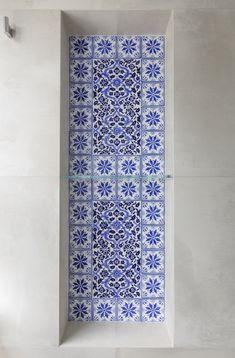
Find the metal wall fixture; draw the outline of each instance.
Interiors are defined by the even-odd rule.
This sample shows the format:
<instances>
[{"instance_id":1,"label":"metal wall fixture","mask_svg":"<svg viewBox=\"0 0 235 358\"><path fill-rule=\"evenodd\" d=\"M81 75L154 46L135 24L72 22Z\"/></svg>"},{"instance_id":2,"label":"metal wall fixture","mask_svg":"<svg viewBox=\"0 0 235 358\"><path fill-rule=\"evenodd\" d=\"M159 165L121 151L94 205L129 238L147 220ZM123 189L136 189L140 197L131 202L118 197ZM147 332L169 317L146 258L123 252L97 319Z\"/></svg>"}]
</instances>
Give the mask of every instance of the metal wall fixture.
<instances>
[{"instance_id":1,"label":"metal wall fixture","mask_svg":"<svg viewBox=\"0 0 235 358\"><path fill-rule=\"evenodd\" d=\"M15 34L15 30L10 26L9 22L9 18L6 16L4 16L4 32L8 37L9 38L13 38L14 34Z\"/></svg>"}]
</instances>

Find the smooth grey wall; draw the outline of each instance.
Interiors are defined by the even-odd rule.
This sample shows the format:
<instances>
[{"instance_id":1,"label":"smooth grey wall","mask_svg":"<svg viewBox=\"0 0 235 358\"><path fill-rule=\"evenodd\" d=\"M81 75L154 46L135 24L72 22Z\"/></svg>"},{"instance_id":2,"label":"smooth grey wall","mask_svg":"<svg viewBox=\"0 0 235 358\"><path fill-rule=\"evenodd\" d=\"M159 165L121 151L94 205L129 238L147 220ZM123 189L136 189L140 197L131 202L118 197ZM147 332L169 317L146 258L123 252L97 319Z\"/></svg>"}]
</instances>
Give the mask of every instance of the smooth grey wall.
<instances>
[{"instance_id":1,"label":"smooth grey wall","mask_svg":"<svg viewBox=\"0 0 235 358\"><path fill-rule=\"evenodd\" d=\"M235 248L235 158L234 154L235 142L235 11L227 10L178 10L174 12L175 47L175 133L175 244L176 302L175 345L182 347L221 347L226 348L235 346L235 262L234 258Z\"/></svg>"}]
</instances>

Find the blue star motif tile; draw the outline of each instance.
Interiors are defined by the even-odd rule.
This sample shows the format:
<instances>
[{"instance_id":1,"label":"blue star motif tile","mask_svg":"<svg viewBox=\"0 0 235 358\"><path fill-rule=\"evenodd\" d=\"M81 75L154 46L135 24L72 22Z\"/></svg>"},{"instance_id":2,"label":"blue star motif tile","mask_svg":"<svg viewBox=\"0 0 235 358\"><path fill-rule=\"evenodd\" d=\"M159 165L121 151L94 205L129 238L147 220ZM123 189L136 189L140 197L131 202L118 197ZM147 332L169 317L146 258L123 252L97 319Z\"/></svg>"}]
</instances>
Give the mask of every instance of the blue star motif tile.
<instances>
[{"instance_id":1,"label":"blue star motif tile","mask_svg":"<svg viewBox=\"0 0 235 358\"><path fill-rule=\"evenodd\" d=\"M150 274L163 274L164 272L164 251L159 250L159 251L152 252L154 251L143 251L142 256L142 262L143 260L142 267L142 272Z\"/></svg>"},{"instance_id":2,"label":"blue star motif tile","mask_svg":"<svg viewBox=\"0 0 235 358\"><path fill-rule=\"evenodd\" d=\"M164 58L164 47L165 45L164 36L157 36L159 37L153 36L143 36L142 41L142 57L145 58L153 58L155 59Z\"/></svg>"},{"instance_id":3,"label":"blue star motif tile","mask_svg":"<svg viewBox=\"0 0 235 358\"><path fill-rule=\"evenodd\" d=\"M91 174L91 156L87 155L70 155L69 169L69 173L72 178L90 178Z\"/></svg>"},{"instance_id":4,"label":"blue star motif tile","mask_svg":"<svg viewBox=\"0 0 235 358\"><path fill-rule=\"evenodd\" d=\"M154 107L147 107L143 108L142 115L142 126L143 130L158 130L163 131L164 129L164 107L162 106L156 106Z\"/></svg>"},{"instance_id":5,"label":"blue star motif tile","mask_svg":"<svg viewBox=\"0 0 235 358\"><path fill-rule=\"evenodd\" d=\"M92 56L92 37L90 36L71 36L70 39L70 59L77 58L83 59L86 58L91 58Z\"/></svg>"},{"instance_id":6,"label":"blue star motif tile","mask_svg":"<svg viewBox=\"0 0 235 358\"><path fill-rule=\"evenodd\" d=\"M101 300L94 299L94 320L97 321L112 321L116 320L116 311L115 313L116 304L115 300L105 299L99 299Z\"/></svg>"},{"instance_id":7,"label":"blue star motif tile","mask_svg":"<svg viewBox=\"0 0 235 358\"><path fill-rule=\"evenodd\" d=\"M118 320L121 321L126 321L124 322L131 321L133 322L141 320L140 319L140 300L130 299L122 299L124 300L119 300L118 305Z\"/></svg>"},{"instance_id":8,"label":"blue star motif tile","mask_svg":"<svg viewBox=\"0 0 235 358\"><path fill-rule=\"evenodd\" d=\"M71 251L70 272L74 274L77 273L83 274L90 273L91 273L91 255L89 250L85 250L81 251Z\"/></svg>"},{"instance_id":9,"label":"blue star motif tile","mask_svg":"<svg viewBox=\"0 0 235 358\"><path fill-rule=\"evenodd\" d=\"M165 187L164 183L165 167L165 43L163 35L100 36L70 36L69 95L69 284L69 321L164 322L165 307Z\"/></svg>"},{"instance_id":10,"label":"blue star motif tile","mask_svg":"<svg viewBox=\"0 0 235 358\"><path fill-rule=\"evenodd\" d=\"M70 104L76 106L81 105L85 106L86 105L91 105L92 103L92 88L91 84L86 84L88 83L84 84L71 84L70 89Z\"/></svg>"},{"instance_id":11,"label":"blue star motif tile","mask_svg":"<svg viewBox=\"0 0 235 358\"><path fill-rule=\"evenodd\" d=\"M71 250L78 250L87 249L91 249L91 243L92 237L91 228L88 226L83 226L71 225L70 230L70 244Z\"/></svg>"},{"instance_id":12,"label":"blue star motif tile","mask_svg":"<svg viewBox=\"0 0 235 358\"><path fill-rule=\"evenodd\" d=\"M69 291L70 297L75 298L80 297L78 298L83 298L90 297L91 293L92 283L92 279L90 275L81 275L71 274L70 279L69 287Z\"/></svg>"},{"instance_id":13,"label":"blue star motif tile","mask_svg":"<svg viewBox=\"0 0 235 358\"><path fill-rule=\"evenodd\" d=\"M118 50L118 56L121 58L127 58L131 59L136 58L140 58L140 37L138 36L119 36L118 38L118 42L117 46Z\"/></svg>"},{"instance_id":14,"label":"blue star motif tile","mask_svg":"<svg viewBox=\"0 0 235 358\"><path fill-rule=\"evenodd\" d=\"M116 175L116 157L114 156L93 156L94 164L94 176L98 178L101 177L101 178L104 177L108 176L111 177Z\"/></svg>"},{"instance_id":15,"label":"blue star motif tile","mask_svg":"<svg viewBox=\"0 0 235 358\"><path fill-rule=\"evenodd\" d=\"M164 105L164 84L161 82L147 82L143 84L143 105L148 106L160 106Z\"/></svg>"},{"instance_id":16,"label":"blue star motif tile","mask_svg":"<svg viewBox=\"0 0 235 358\"><path fill-rule=\"evenodd\" d=\"M164 186L162 181L153 177L151 178L144 178L142 182L142 200L164 200Z\"/></svg>"},{"instance_id":17,"label":"blue star motif tile","mask_svg":"<svg viewBox=\"0 0 235 358\"><path fill-rule=\"evenodd\" d=\"M70 62L70 81L72 82L76 82L80 83L85 82L91 82L92 80L92 61L90 60L83 60L75 59Z\"/></svg>"},{"instance_id":18,"label":"blue star motif tile","mask_svg":"<svg viewBox=\"0 0 235 358\"><path fill-rule=\"evenodd\" d=\"M164 60L154 60L147 59L149 60L143 60L142 65L142 77L143 81L153 82L156 81L160 81L160 82L164 81Z\"/></svg>"},{"instance_id":19,"label":"blue star motif tile","mask_svg":"<svg viewBox=\"0 0 235 358\"><path fill-rule=\"evenodd\" d=\"M142 302L142 321L151 322L160 322L164 321L164 299L144 299Z\"/></svg>"},{"instance_id":20,"label":"blue star motif tile","mask_svg":"<svg viewBox=\"0 0 235 358\"><path fill-rule=\"evenodd\" d=\"M143 292L143 296L147 298L163 298L164 296L164 284L165 286L164 279L164 275L144 275L142 276Z\"/></svg>"},{"instance_id":21,"label":"blue star motif tile","mask_svg":"<svg viewBox=\"0 0 235 358\"><path fill-rule=\"evenodd\" d=\"M115 36L95 36L94 39L94 54L95 58L111 58L115 57L116 53L116 40Z\"/></svg>"},{"instance_id":22,"label":"blue star motif tile","mask_svg":"<svg viewBox=\"0 0 235 358\"><path fill-rule=\"evenodd\" d=\"M164 247L164 238L165 230L163 224L162 226L152 225L143 225L142 228L142 239L143 249L163 249Z\"/></svg>"},{"instance_id":23,"label":"blue star motif tile","mask_svg":"<svg viewBox=\"0 0 235 358\"><path fill-rule=\"evenodd\" d=\"M70 129L73 130L91 130L92 122L92 109L88 107L74 107L70 109Z\"/></svg>"},{"instance_id":24,"label":"blue star motif tile","mask_svg":"<svg viewBox=\"0 0 235 358\"><path fill-rule=\"evenodd\" d=\"M89 132L70 131L70 153L73 154L87 154L91 152L91 136Z\"/></svg>"},{"instance_id":25,"label":"blue star motif tile","mask_svg":"<svg viewBox=\"0 0 235 358\"><path fill-rule=\"evenodd\" d=\"M94 199L97 200L114 200L115 198L116 192L115 194L116 182L114 179L110 178L104 178L102 179L96 179L93 181L93 185L94 189L93 188L94 195Z\"/></svg>"},{"instance_id":26,"label":"blue star motif tile","mask_svg":"<svg viewBox=\"0 0 235 358\"><path fill-rule=\"evenodd\" d=\"M91 319L91 300L89 299L75 299L71 298L69 304L69 320L72 321L90 321Z\"/></svg>"}]
</instances>

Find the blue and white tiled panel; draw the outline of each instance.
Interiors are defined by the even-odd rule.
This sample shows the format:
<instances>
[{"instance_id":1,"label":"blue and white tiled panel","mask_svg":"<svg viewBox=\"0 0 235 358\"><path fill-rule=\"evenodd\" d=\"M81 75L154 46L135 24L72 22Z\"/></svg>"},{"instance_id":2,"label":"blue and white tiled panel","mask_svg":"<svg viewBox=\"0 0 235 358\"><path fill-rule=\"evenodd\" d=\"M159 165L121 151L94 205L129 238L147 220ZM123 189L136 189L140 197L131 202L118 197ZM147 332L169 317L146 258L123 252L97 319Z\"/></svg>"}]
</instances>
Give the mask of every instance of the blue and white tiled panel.
<instances>
[{"instance_id":1,"label":"blue and white tiled panel","mask_svg":"<svg viewBox=\"0 0 235 358\"><path fill-rule=\"evenodd\" d=\"M69 166L70 210L69 305L69 319L81 321L153 321L160 322L164 320L164 289L165 285L164 260L165 190L164 186L165 162L164 125L165 101L164 36L71 36L70 41L70 113Z\"/></svg>"}]
</instances>

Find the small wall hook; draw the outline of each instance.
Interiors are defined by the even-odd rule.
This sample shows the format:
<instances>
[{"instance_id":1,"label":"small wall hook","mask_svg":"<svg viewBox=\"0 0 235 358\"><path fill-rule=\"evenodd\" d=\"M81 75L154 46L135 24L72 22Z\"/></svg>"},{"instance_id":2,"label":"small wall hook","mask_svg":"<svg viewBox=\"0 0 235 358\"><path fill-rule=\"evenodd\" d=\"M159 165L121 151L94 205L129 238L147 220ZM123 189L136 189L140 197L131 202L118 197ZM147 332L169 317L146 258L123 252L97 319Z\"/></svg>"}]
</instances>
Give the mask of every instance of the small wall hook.
<instances>
[{"instance_id":1,"label":"small wall hook","mask_svg":"<svg viewBox=\"0 0 235 358\"><path fill-rule=\"evenodd\" d=\"M4 33L10 38L12 38L13 37L15 32L13 28L10 26L9 22L9 18L6 16L4 16Z\"/></svg>"}]
</instances>

